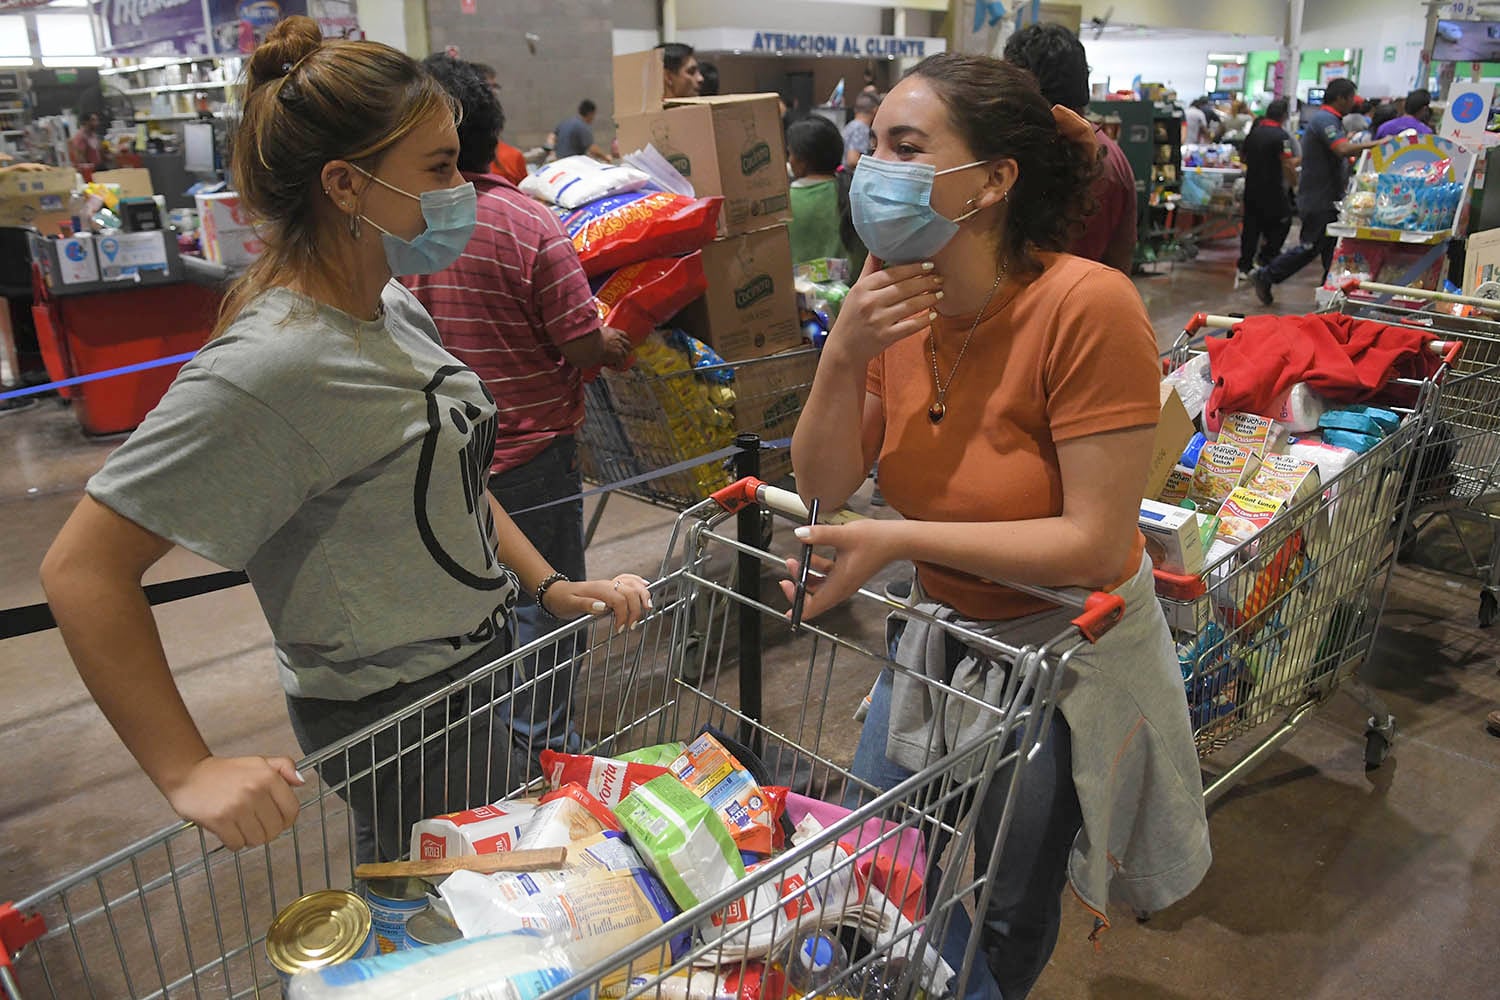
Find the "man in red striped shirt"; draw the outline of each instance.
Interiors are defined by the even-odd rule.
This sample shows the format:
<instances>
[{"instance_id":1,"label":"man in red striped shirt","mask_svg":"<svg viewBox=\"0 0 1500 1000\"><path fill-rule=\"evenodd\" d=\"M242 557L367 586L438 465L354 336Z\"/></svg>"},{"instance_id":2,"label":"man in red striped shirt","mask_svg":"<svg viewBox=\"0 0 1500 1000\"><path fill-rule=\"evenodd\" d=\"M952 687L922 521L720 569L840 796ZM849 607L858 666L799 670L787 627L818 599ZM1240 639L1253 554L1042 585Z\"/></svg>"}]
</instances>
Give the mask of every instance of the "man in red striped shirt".
<instances>
[{"instance_id":1,"label":"man in red striped shirt","mask_svg":"<svg viewBox=\"0 0 1500 1000\"><path fill-rule=\"evenodd\" d=\"M582 369L623 364L632 349L625 333L602 327L594 298L571 241L549 211L488 170L499 136L501 116L497 100L474 65L436 54L423 63L461 105L459 168L477 189L477 226L458 262L441 272L402 279L429 311L448 350L480 375L497 403L498 425L489 489L548 563L574 580L585 579L582 502L577 496L582 490L574 436L584 414ZM529 749L564 748L571 693L571 671L562 671L513 697L510 722L517 742ZM556 626L526 594L517 605L517 646L530 641ZM568 660L568 650L553 650L524 664L527 678Z\"/></svg>"}]
</instances>

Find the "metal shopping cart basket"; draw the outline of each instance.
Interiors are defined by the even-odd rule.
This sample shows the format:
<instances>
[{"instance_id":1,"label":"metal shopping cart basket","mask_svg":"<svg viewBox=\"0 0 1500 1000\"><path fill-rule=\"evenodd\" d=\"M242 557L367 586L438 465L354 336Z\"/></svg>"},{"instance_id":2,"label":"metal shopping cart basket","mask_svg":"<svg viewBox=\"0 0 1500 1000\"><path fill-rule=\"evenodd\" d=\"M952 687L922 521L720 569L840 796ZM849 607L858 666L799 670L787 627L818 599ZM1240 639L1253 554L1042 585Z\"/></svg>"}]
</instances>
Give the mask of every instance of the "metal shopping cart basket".
<instances>
[{"instance_id":1,"label":"metal shopping cart basket","mask_svg":"<svg viewBox=\"0 0 1500 1000\"><path fill-rule=\"evenodd\" d=\"M1402 426L1307 497L1282 512L1250 540L1210 558L1201 575L1183 576L1157 571L1158 596L1179 643L1178 652L1199 754L1216 773L1205 781L1205 797L1212 803L1290 738L1307 716L1340 689L1349 693L1370 712L1364 759L1371 768L1383 762L1395 733L1395 719L1381 700L1353 676L1372 648L1385 601L1400 525L1414 484L1409 473L1429 420L1437 389L1433 383L1402 380L1417 402L1404 408ZM1202 348L1196 336L1204 330L1234 326L1238 317L1196 315L1167 358L1177 368ZM1220 771L1220 756L1233 758Z\"/></svg>"},{"instance_id":2,"label":"metal shopping cart basket","mask_svg":"<svg viewBox=\"0 0 1500 1000\"><path fill-rule=\"evenodd\" d=\"M1331 307L1366 320L1424 326L1443 336L1461 339L1463 348L1437 386L1431 422L1422 439L1416 461L1416 483L1402 545L1403 554L1412 552L1435 526L1450 528L1481 587L1477 619L1482 628L1492 625L1500 612L1500 304L1492 300L1367 282L1349 281L1339 288ZM1482 554L1476 554L1462 528L1466 522L1490 528L1490 540Z\"/></svg>"},{"instance_id":3,"label":"metal shopping cart basket","mask_svg":"<svg viewBox=\"0 0 1500 1000\"><path fill-rule=\"evenodd\" d=\"M862 785L847 768L852 746L828 734L829 711L843 698L852 708L887 662L883 639L872 645L810 625L790 634L781 612L756 596L761 574L742 573L739 588L728 588L702 572L711 556L779 566L781 559L731 536L731 507L751 543L759 539L759 502L778 498L784 510L802 511L797 497L746 479L679 516L653 597L655 611L635 630L614 636L605 622L585 620L567 626L301 763L302 771L331 762L342 766L355 786L376 767L414 767L423 747L473 744L496 738L490 716L511 697L507 672L520 658L549 644L559 647L558 669L537 684L573 677L572 723L590 753L607 755L675 739L690 739L708 724L752 747L770 773L802 794L831 802L851 794L869 801L750 872L748 877L583 972L549 995L673 996L671 978L736 968L808 926L840 924L852 935L850 964L829 991L856 997L879 974L902 968L900 987L936 998L962 986L975 960L978 936L967 932L966 902L986 899L1011 815L1007 805L994 843L975 844L975 801L996 781L1014 788L1047 723L1066 661L1085 638L1117 620L1119 599L1095 594L1073 630L1040 648L1016 649L940 623L1008 671L1003 696L991 705L919 677L945 709L993 719L971 743L949 750L889 792ZM267 926L278 910L309 891L354 885L353 824L336 787L319 786L304 802L295 825L267 846L235 852L214 845L193 825L180 824L147 838L0 912L4 987L9 997L276 997L281 987L263 947ZM702 682L683 682L687 608L699 597L727 606L718 635L696 647ZM468 799L448 797L444 808L459 809L499 800L529 784L487 771L467 775ZM892 609L890 602L866 591L858 604L878 616ZM758 698L763 657L773 703L763 713ZM674 941L697 929L691 947L674 951ZM439 774L422 772L421 779L451 789ZM761 631L772 637L762 658Z\"/></svg>"}]
</instances>

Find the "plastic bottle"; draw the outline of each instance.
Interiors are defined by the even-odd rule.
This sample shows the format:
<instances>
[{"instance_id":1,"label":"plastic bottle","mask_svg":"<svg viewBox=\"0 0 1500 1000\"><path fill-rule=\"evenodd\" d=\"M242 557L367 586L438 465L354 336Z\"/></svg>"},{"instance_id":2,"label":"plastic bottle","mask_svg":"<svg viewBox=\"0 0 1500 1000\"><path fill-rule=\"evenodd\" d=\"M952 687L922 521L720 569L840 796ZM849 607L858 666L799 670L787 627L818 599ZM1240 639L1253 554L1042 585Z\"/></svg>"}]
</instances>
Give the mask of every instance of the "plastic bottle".
<instances>
[{"instance_id":1,"label":"plastic bottle","mask_svg":"<svg viewBox=\"0 0 1500 1000\"><path fill-rule=\"evenodd\" d=\"M829 992L828 987L842 976L849 964L846 951L836 938L822 931L807 931L795 938L785 961L787 983L797 993L805 996L820 992Z\"/></svg>"}]
</instances>

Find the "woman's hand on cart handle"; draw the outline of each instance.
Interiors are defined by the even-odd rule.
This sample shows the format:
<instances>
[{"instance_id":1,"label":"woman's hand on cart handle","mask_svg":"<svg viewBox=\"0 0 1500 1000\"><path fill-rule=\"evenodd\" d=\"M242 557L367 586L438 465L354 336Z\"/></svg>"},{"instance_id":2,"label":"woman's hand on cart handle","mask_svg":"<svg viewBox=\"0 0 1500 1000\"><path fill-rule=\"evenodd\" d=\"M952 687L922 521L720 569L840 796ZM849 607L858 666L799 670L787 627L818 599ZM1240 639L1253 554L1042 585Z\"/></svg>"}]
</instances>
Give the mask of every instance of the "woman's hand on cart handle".
<instances>
[{"instance_id":1,"label":"woman's hand on cart handle","mask_svg":"<svg viewBox=\"0 0 1500 1000\"><path fill-rule=\"evenodd\" d=\"M306 783L292 759L284 756L215 757L210 755L194 764L177 783L162 790L176 813L216 837L230 850L259 846L269 842L293 824L301 810L293 789Z\"/></svg>"},{"instance_id":2,"label":"woman's hand on cart handle","mask_svg":"<svg viewBox=\"0 0 1500 1000\"><path fill-rule=\"evenodd\" d=\"M546 611L564 621L584 615L612 614L617 624L614 632L618 634L635 625L653 610L648 581L639 576L627 573L607 580L567 581L559 582L548 588L543 598Z\"/></svg>"},{"instance_id":3,"label":"woman's hand on cart handle","mask_svg":"<svg viewBox=\"0 0 1500 1000\"><path fill-rule=\"evenodd\" d=\"M892 344L925 331L936 317L935 309L943 295L941 276L937 275L930 261L881 268L875 258L869 257L857 282L848 293L829 337L828 345L854 364L866 364Z\"/></svg>"},{"instance_id":4,"label":"woman's hand on cart handle","mask_svg":"<svg viewBox=\"0 0 1500 1000\"><path fill-rule=\"evenodd\" d=\"M898 557L891 543L891 526L898 523L873 520L861 520L839 525L798 526L794 533L800 541L818 547L832 547L837 553L836 561L813 555L807 582L807 596L803 605L803 620L810 620L849 598L881 569ZM782 590L790 602L796 599L796 580L800 573L800 561L789 557L785 563L793 579L781 581Z\"/></svg>"}]
</instances>

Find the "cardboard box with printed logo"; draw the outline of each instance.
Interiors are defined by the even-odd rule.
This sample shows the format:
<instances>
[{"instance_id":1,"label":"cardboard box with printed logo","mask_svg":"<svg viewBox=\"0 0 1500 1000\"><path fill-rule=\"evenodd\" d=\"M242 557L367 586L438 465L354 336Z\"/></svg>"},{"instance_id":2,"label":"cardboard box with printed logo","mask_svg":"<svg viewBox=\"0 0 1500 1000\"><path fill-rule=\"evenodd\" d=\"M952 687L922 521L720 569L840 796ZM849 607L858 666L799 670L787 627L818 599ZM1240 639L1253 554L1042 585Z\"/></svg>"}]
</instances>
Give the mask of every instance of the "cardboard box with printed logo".
<instances>
[{"instance_id":1,"label":"cardboard box with printed logo","mask_svg":"<svg viewBox=\"0 0 1500 1000\"><path fill-rule=\"evenodd\" d=\"M786 155L776 95L760 94L699 98L670 102L666 109L618 118L618 136L622 151L629 152L651 145L691 182L698 197L721 196L725 199L719 222L720 235L735 235L763 228L790 219L789 181L786 170Z\"/></svg>"},{"instance_id":2,"label":"cardboard box with printed logo","mask_svg":"<svg viewBox=\"0 0 1500 1000\"><path fill-rule=\"evenodd\" d=\"M13 170L0 175L0 226L13 227L33 227L45 235L56 235L60 225L70 220L69 203L78 176L72 167L51 167L43 170Z\"/></svg>"},{"instance_id":3,"label":"cardboard box with printed logo","mask_svg":"<svg viewBox=\"0 0 1500 1000\"><path fill-rule=\"evenodd\" d=\"M764 443L783 441L791 436L807 399L816 370L819 354L808 347L737 364L734 386L736 432L755 432ZM789 447L782 445L774 449L762 451L760 478L767 482L774 482L792 473Z\"/></svg>"},{"instance_id":4,"label":"cardboard box with printed logo","mask_svg":"<svg viewBox=\"0 0 1500 1000\"><path fill-rule=\"evenodd\" d=\"M766 356L801 345L802 339L794 289L790 244L786 226L776 226L751 233L717 240L702 249L704 271L708 281L708 291L678 314L673 323L714 349L725 360L731 362Z\"/></svg>"}]
</instances>

